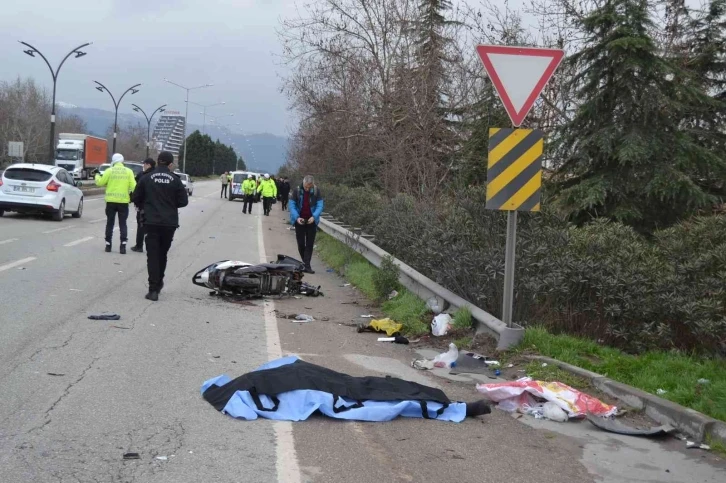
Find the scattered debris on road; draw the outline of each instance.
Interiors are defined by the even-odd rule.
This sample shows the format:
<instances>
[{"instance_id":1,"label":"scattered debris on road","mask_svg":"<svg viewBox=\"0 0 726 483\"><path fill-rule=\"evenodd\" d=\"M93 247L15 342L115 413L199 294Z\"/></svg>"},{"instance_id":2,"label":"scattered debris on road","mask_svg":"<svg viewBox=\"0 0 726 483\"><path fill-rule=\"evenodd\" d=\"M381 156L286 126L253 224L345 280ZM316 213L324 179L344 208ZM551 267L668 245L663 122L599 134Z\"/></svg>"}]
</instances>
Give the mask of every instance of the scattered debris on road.
<instances>
[{"instance_id":1,"label":"scattered debris on road","mask_svg":"<svg viewBox=\"0 0 726 483\"><path fill-rule=\"evenodd\" d=\"M389 318L379 319L373 320L368 324L364 324L362 323L357 325L357 333L368 332L376 332L385 333L389 338L399 333L403 330L403 325L394 321Z\"/></svg>"},{"instance_id":2,"label":"scattered debris on road","mask_svg":"<svg viewBox=\"0 0 726 483\"><path fill-rule=\"evenodd\" d=\"M116 314L102 314L98 315L92 315L88 316L88 319L92 320L109 321L116 321L121 319L120 315Z\"/></svg>"},{"instance_id":3,"label":"scattered debris on road","mask_svg":"<svg viewBox=\"0 0 726 483\"><path fill-rule=\"evenodd\" d=\"M379 343L380 342L395 342L393 343L408 345L409 341L406 337L398 335L400 336L390 337L382 337L378 338Z\"/></svg>"},{"instance_id":4,"label":"scattered debris on road","mask_svg":"<svg viewBox=\"0 0 726 483\"><path fill-rule=\"evenodd\" d=\"M672 426L666 425L655 427L643 428L633 427L613 418L606 418L588 415L586 419L595 426L602 430L619 434L635 436L641 436L654 437L668 435L676 430Z\"/></svg>"},{"instance_id":5,"label":"scattered debris on road","mask_svg":"<svg viewBox=\"0 0 726 483\"><path fill-rule=\"evenodd\" d=\"M699 449L708 451L712 450L710 446L706 444L700 444L695 442L689 441L687 441L687 446L686 444L687 449Z\"/></svg>"},{"instance_id":6,"label":"scattered debris on road","mask_svg":"<svg viewBox=\"0 0 726 483\"><path fill-rule=\"evenodd\" d=\"M155 459L163 461L167 461L168 459L168 457L166 456L156 456L156 458Z\"/></svg>"},{"instance_id":7,"label":"scattered debris on road","mask_svg":"<svg viewBox=\"0 0 726 483\"><path fill-rule=\"evenodd\" d=\"M260 417L278 420L301 421L318 412L332 418L348 420L371 421L389 421L399 416L457 422L463 421L467 417L474 417L491 413L491 408L484 399L472 403L452 402L442 390L393 377L355 377L300 360L297 356L288 356L268 363L251 372L234 379L224 375L206 381L202 387L202 395L215 409L233 417L246 420L254 420Z\"/></svg>"},{"instance_id":8,"label":"scattered debris on road","mask_svg":"<svg viewBox=\"0 0 726 483\"><path fill-rule=\"evenodd\" d=\"M57 377L64 376L66 375L63 373L58 373L48 372L47 375L54 376L59 376Z\"/></svg>"},{"instance_id":9,"label":"scattered debris on road","mask_svg":"<svg viewBox=\"0 0 726 483\"><path fill-rule=\"evenodd\" d=\"M315 320L312 316L305 314L298 314L292 321L292 322L299 323L305 323L314 322Z\"/></svg>"},{"instance_id":10,"label":"scattered debris on road","mask_svg":"<svg viewBox=\"0 0 726 483\"><path fill-rule=\"evenodd\" d=\"M606 404L596 398L568 386L559 382L551 382L535 381L527 376L518 380L500 383L479 384L475 387L490 400L498 403L498 407L504 411L511 412L517 411L529 414L535 408L542 405L541 401L553 402L567 413L569 418L583 418L590 414L602 417L609 417L617 414L617 407Z\"/></svg>"},{"instance_id":11,"label":"scattered debris on road","mask_svg":"<svg viewBox=\"0 0 726 483\"><path fill-rule=\"evenodd\" d=\"M131 453L126 453L123 455L123 459L126 460L132 460L141 459L139 453L135 453L129 452Z\"/></svg>"},{"instance_id":12,"label":"scattered debris on road","mask_svg":"<svg viewBox=\"0 0 726 483\"><path fill-rule=\"evenodd\" d=\"M443 336L447 335L452 326L452 317L448 314L441 314L434 317L431 324L432 334L437 337Z\"/></svg>"}]
</instances>

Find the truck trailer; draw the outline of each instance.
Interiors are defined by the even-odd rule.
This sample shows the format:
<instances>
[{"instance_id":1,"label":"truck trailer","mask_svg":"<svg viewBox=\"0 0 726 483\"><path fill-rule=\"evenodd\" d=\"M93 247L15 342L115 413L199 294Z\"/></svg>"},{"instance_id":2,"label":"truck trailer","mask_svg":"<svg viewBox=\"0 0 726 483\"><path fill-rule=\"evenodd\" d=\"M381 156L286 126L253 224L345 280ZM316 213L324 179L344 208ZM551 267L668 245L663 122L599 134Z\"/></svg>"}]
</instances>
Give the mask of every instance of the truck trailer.
<instances>
[{"instance_id":1,"label":"truck trailer","mask_svg":"<svg viewBox=\"0 0 726 483\"><path fill-rule=\"evenodd\" d=\"M108 154L108 144L106 139L100 138L85 134L65 133L60 133L55 158L55 165L62 168L71 173L74 179L80 179L85 180L91 178L91 172L98 168L103 164L107 162Z\"/></svg>"}]
</instances>

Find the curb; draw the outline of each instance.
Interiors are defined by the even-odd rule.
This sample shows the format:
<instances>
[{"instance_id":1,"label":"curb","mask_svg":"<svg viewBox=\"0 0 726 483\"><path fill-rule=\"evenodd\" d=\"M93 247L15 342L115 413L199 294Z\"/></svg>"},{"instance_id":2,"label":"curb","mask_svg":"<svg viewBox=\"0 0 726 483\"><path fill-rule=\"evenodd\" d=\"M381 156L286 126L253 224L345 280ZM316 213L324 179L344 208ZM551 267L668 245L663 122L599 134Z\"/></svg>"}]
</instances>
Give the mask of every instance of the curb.
<instances>
[{"instance_id":1,"label":"curb","mask_svg":"<svg viewBox=\"0 0 726 483\"><path fill-rule=\"evenodd\" d=\"M716 441L726 445L726 423L715 419L694 410L625 384L609 379L602 375L544 356L527 356L528 359L544 362L554 365L567 372L590 381L595 388L633 408L644 411L646 415L661 424L671 425L688 436L701 442L708 440Z\"/></svg>"}]
</instances>

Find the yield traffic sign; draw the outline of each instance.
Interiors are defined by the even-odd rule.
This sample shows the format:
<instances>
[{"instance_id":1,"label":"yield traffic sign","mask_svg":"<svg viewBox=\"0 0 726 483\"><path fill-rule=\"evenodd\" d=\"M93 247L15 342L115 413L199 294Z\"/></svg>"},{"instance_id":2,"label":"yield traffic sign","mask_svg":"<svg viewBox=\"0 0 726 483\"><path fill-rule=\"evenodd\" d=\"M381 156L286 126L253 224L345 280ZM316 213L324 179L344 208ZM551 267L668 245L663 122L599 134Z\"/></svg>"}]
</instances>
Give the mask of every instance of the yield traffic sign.
<instances>
[{"instance_id":1,"label":"yield traffic sign","mask_svg":"<svg viewBox=\"0 0 726 483\"><path fill-rule=\"evenodd\" d=\"M502 46L480 45L477 50L487 72L514 126L519 127L559 65L564 57L564 51L559 49L537 48Z\"/></svg>"}]
</instances>

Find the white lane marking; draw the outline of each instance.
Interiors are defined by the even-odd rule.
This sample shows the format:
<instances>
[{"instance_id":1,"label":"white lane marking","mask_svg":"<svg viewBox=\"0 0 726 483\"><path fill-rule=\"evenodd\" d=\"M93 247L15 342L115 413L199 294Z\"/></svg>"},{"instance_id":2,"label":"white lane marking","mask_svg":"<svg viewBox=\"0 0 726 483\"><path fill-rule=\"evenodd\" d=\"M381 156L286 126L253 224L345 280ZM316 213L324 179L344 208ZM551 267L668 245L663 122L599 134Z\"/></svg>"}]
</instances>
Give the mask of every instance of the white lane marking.
<instances>
[{"instance_id":1,"label":"white lane marking","mask_svg":"<svg viewBox=\"0 0 726 483\"><path fill-rule=\"evenodd\" d=\"M44 234L50 234L66 230L70 229L75 228L76 225L70 225L72 226L68 226L61 228L59 228L47 231L41 232Z\"/></svg>"},{"instance_id":2,"label":"white lane marking","mask_svg":"<svg viewBox=\"0 0 726 483\"><path fill-rule=\"evenodd\" d=\"M216 194L220 194L219 193L215 191L215 192L210 193L206 195L201 196L204 198L206 198L212 196Z\"/></svg>"},{"instance_id":3,"label":"white lane marking","mask_svg":"<svg viewBox=\"0 0 726 483\"><path fill-rule=\"evenodd\" d=\"M13 239L8 239L1 241L0 240L0 245L2 245L14 242L19 240L16 238L11 238Z\"/></svg>"},{"instance_id":4,"label":"white lane marking","mask_svg":"<svg viewBox=\"0 0 726 483\"><path fill-rule=\"evenodd\" d=\"M291 421L274 421L273 425L276 442L276 459L277 481L281 483L300 483L302 478L294 443ZM268 357L270 361L282 357L282 351L278 328L274 302L270 301L264 308L264 314ZM265 251L261 216L258 220L258 244L260 263L267 263L267 258Z\"/></svg>"},{"instance_id":5,"label":"white lane marking","mask_svg":"<svg viewBox=\"0 0 726 483\"><path fill-rule=\"evenodd\" d=\"M2 272L22 265L29 262L36 260L36 257L29 257L23 259L0 266L0 272Z\"/></svg>"},{"instance_id":6,"label":"white lane marking","mask_svg":"<svg viewBox=\"0 0 726 483\"><path fill-rule=\"evenodd\" d=\"M90 223L98 223L104 221L106 221L106 218L100 218L102 219L98 219L90 221L88 222Z\"/></svg>"},{"instance_id":7,"label":"white lane marking","mask_svg":"<svg viewBox=\"0 0 726 483\"><path fill-rule=\"evenodd\" d=\"M84 203L96 201L100 201L105 199L103 197L99 197L97 198L84 198Z\"/></svg>"},{"instance_id":8,"label":"white lane marking","mask_svg":"<svg viewBox=\"0 0 726 483\"><path fill-rule=\"evenodd\" d=\"M92 236L88 236L90 237L85 237L66 244L65 243L64 247L72 247L91 240L95 238Z\"/></svg>"}]
</instances>

